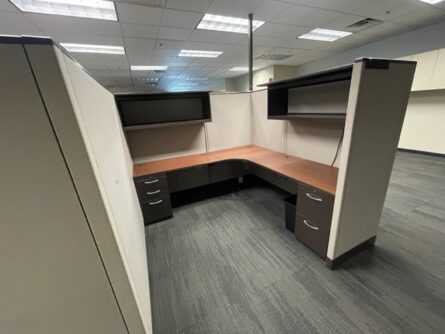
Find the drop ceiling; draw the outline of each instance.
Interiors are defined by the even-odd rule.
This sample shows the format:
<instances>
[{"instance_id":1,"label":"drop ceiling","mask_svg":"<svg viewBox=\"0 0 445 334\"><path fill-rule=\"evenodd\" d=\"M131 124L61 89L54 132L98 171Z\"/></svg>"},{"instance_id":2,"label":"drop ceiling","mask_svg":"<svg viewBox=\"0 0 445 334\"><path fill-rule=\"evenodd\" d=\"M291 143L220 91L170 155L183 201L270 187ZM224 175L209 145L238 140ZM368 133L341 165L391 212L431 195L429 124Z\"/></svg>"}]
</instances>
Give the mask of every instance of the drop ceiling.
<instances>
[{"instance_id":1,"label":"drop ceiling","mask_svg":"<svg viewBox=\"0 0 445 334\"><path fill-rule=\"evenodd\" d=\"M127 91L224 89L224 80L241 74L229 70L234 67L247 66L247 56L248 40L247 35L234 33L199 30L195 29L204 13L246 18L251 11L255 19L267 22L254 32L254 67L261 68L274 64L289 65L298 65L387 37L435 23L445 19L445 2L431 5L415 0L198 0L163 0L115 1L119 22L93 19L26 13L21 12L7 0L0 0L0 34L49 36L59 42L125 46L126 55L117 55L76 53L72 54L99 82L113 91ZM326 42L297 39L297 37L316 28L347 30L348 26L367 18L372 18L383 22L333 42ZM195 58L177 57L181 49L194 50L223 51L222 55L217 58ZM169 66L166 72L129 71L131 65ZM286 55L282 61L264 55Z\"/></svg>"}]
</instances>

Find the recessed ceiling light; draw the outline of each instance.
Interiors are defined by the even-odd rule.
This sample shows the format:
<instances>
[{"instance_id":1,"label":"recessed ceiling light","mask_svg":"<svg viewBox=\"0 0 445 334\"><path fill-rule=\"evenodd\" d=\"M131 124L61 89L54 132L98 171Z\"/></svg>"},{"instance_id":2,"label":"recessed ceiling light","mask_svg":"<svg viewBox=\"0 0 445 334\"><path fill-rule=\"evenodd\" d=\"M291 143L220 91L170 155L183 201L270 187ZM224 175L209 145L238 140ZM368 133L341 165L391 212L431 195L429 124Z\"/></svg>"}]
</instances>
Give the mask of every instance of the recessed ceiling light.
<instances>
[{"instance_id":1,"label":"recessed ceiling light","mask_svg":"<svg viewBox=\"0 0 445 334\"><path fill-rule=\"evenodd\" d=\"M166 71L168 67L169 66L149 66L144 65L142 66L131 66L131 70L134 71Z\"/></svg>"},{"instance_id":2,"label":"recessed ceiling light","mask_svg":"<svg viewBox=\"0 0 445 334\"><path fill-rule=\"evenodd\" d=\"M229 70L231 71L238 72L245 72L249 71L249 68L247 67L233 67ZM254 67L253 70L254 70L258 69Z\"/></svg>"},{"instance_id":3,"label":"recessed ceiling light","mask_svg":"<svg viewBox=\"0 0 445 334\"><path fill-rule=\"evenodd\" d=\"M95 45L81 44L69 43L61 43L61 46L65 48L68 52L89 53L114 54L118 54L121 55L125 54L125 49L121 46L117 46Z\"/></svg>"},{"instance_id":4,"label":"recessed ceiling light","mask_svg":"<svg viewBox=\"0 0 445 334\"><path fill-rule=\"evenodd\" d=\"M114 1L98 0L10 0L18 9L24 12L58 15L91 18L117 21L117 16Z\"/></svg>"},{"instance_id":5,"label":"recessed ceiling light","mask_svg":"<svg viewBox=\"0 0 445 334\"><path fill-rule=\"evenodd\" d=\"M420 0L418 1L424 2L430 4L436 4L441 2L444 0Z\"/></svg>"},{"instance_id":6,"label":"recessed ceiling light","mask_svg":"<svg viewBox=\"0 0 445 334\"><path fill-rule=\"evenodd\" d=\"M249 21L248 19L232 17L217 15L209 14L205 14L198 25L197 29L209 30L239 33L247 34L249 27ZM254 31L264 24L264 21L253 20L252 27Z\"/></svg>"},{"instance_id":7,"label":"recessed ceiling light","mask_svg":"<svg viewBox=\"0 0 445 334\"><path fill-rule=\"evenodd\" d=\"M322 29L317 28L297 38L302 39L306 39L322 41L327 41L331 42L350 35L352 34L351 32L339 31L336 30Z\"/></svg>"},{"instance_id":8,"label":"recessed ceiling light","mask_svg":"<svg viewBox=\"0 0 445 334\"><path fill-rule=\"evenodd\" d=\"M216 51L208 51L190 50L181 50L178 56L183 57L195 57L212 58L216 58L222 54L224 52Z\"/></svg>"}]
</instances>

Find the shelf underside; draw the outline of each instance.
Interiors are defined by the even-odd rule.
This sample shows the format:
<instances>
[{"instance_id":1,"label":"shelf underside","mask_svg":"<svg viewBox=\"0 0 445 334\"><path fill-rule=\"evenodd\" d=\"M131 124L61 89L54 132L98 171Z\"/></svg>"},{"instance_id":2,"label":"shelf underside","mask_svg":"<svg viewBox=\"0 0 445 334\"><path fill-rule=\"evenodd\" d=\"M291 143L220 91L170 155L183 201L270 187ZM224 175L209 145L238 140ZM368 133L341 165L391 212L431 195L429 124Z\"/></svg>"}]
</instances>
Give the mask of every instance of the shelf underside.
<instances>
[{"instance_id":1,"label":"shelf underside","mask_svg":"<svg viewBox=\"0 0 445 334\"><path fill-rule=\"evenodd\" d=\"M146 129L165 127L179 126L184 125L198 124L201 123L211 122L211 119L201 119L197 120L181 121L169 122L159 123L149 124L130 126L123 127L125 131L130 131Z\"/></svg>"},{"instance_id":2,"label":"shelf underside","mask_svg":"<svg viewBox=\"0 0 445 334\"><path fill-rule=\"evenodd\" d=\"M300 114L294 114L274 115L270 115L269 114L268 119L278 120L282 120L303 119L344 119L346 118L346 114L342 114L324 113L326 114L318 113L319 114L311 113L302 113Z\"/></svg>"}]
</instances>

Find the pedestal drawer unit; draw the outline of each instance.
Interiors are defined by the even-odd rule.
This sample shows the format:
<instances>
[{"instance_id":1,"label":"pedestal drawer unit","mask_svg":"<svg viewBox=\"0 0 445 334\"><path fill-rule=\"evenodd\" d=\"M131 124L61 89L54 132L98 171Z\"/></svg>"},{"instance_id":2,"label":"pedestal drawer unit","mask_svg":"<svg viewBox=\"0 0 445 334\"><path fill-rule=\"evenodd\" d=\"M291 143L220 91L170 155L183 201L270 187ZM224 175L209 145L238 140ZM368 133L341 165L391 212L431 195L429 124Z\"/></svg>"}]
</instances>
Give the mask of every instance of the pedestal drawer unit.
<instances>
[{"instance_id":1,"label":"pedestal drawer unit","mask_svg":"<svg viewBox=\"0 0 445 334\"><path fill-rule=\"evenodd\" d=\"M327 250L329 238L332 215L333 210L334 196L321 191L319 189L306 186L300 185L298 190L297 203L297 213L295 225L295 232L296 238L314 251L320 256L325 259L327 254Z\"/></svg>"},{"instance_id":2,"label":"pedestal drawer unit","mask_svg":"<svg viewBox=\"0 0 445 334\"><path fill-rule=\"evenodd\" d=\"M136 188L144 219L145 226L160 220L170 218L172 214L167 178L163 172L158 174L147 175L135 179Z\"/></svg>"}]
</instances>

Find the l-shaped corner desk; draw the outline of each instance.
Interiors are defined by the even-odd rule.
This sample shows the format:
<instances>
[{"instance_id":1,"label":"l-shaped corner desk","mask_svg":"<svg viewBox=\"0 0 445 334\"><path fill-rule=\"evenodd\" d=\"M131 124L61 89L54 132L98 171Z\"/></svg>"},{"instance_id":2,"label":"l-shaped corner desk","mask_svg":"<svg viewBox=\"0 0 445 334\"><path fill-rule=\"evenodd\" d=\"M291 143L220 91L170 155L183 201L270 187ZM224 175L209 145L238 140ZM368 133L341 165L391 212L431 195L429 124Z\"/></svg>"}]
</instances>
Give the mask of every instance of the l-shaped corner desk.
<instances>
[{"instance_id":1,"label":"l-shaped corner desk","mask_svg":"<svg viewBox=\"0 0 445 334\"><path fill-rule=\"evenodd\" d=\"M177 157L138 164L134 165L134 179L142 210L145 223L149 224L172 217L172 210L170 194L233 179L251 174L292 194L297 194L296 208L297 212L294 229L296 238L302 242L324 259L326 259L338 172L337 168L304 159L291 156L254 145L240 147L200 154Z\"/></svg>"}]
</instances>

